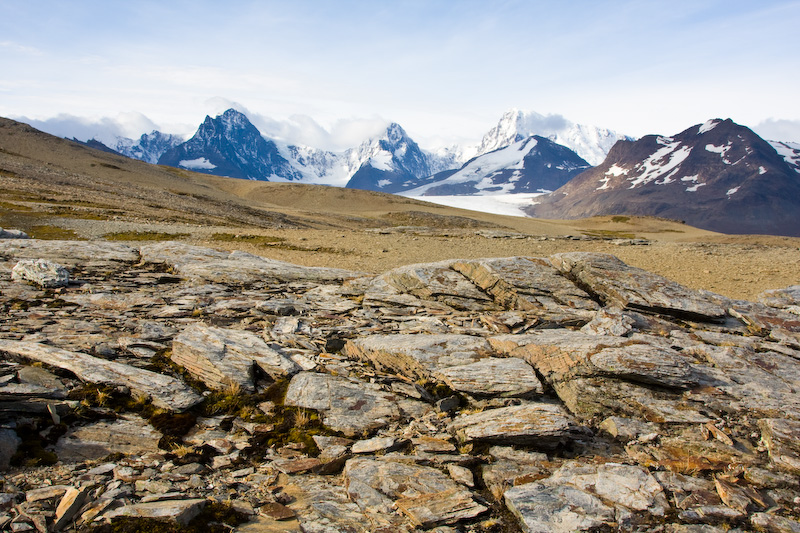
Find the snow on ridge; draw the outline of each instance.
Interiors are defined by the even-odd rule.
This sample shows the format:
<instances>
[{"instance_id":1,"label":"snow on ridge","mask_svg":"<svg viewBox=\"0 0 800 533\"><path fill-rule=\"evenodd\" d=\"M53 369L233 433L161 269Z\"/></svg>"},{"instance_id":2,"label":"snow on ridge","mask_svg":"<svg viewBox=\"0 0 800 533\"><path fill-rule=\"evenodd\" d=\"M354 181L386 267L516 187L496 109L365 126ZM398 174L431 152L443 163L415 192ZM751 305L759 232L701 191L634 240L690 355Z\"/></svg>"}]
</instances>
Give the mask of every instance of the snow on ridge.
<instances>
[{"instance_id":1,"label":"snow on ridge","mask_svg":"<svg viewBox=\"0 0 800 533\"><path fill-rule=\"evenodd\" d=\"M773 141L768 141L769 143L776 151L796 172L800 173L800 143Z\"/></svg>"},{"instance_id":2,"label":"snow on ridge","mask_svg":"<svg viewBox=\"0 0 800 533\"><path fill-rule=\"evenodd\" d=\"M382 150L381 151L372 156L369 161L370 166L378 170L385 171L390 171L394 170L392 163L392 154Z\"/></svg>"},{"instance_id":3,"label":"snow on ridge","mask_svg":"<svg viewBox=\"0 0 800 533\"><path fill-rule=\"evenodd\" d=\"M506 169L513 170L520 170L524 168L524 158L538 143L532 136L505 147L489 152L470 162L466 166L443 181L436 182L420 186L408 192L415 195L422 195L429 189L436 187L445 183L450 184L476 182L476 188L489 187L497 187L498 185L485 180L496 173ZM513 188L513 182L504 185Z\"/></svg>"},{"instance_id":4,"label":"snow on ridge","mask_svg":"<svg viewBox=\"0 0 800 533\"><path fill-rule=\"evenodd\" d=\"M680 146L680 141L676 141L669 137L659 137L657 142L665 146L651 155L648 159L637 165L636 169L641 171L640 175L628 179L631 183L629 188L632 189L641 184L646 184L663 177L662 181L656 183L663 185L672 182L672 176L678 172L680 164L690 155L692 148Z\"/></svg>"},{"instance_id":5,"label":"snow on ridge","mask_svg":"<svg viewBox=\"0 0 800 533\"><path fill-rule=\"evenodd\" d=\"M182 160L178 162L178 166L184 168L192 170L211 170L218 167L212 163L205 157L201 157L191 160Z\"/></svg>"},{"instance_id":6,"label":"snow on ridge","mask_svg":"<svg viewBox=\"0 0 800 533\"><path fill-rule=\"evenodd\" d=\"M605 175L611 175L617 177L628 174L628 170L621 167L616 164L614 164L606 171Z\"/></svg>"},{"instance_id":7,"label":"snow on ridge","mask_svg":"<svg viewBox=\"0 0 800 533\"><path fill-rule=\"evenodd\" d=\"M698 134L703 134L715 128L720 122L718 119L710 119L700 126L699 129Z\"/></svg>"}]
</instances>

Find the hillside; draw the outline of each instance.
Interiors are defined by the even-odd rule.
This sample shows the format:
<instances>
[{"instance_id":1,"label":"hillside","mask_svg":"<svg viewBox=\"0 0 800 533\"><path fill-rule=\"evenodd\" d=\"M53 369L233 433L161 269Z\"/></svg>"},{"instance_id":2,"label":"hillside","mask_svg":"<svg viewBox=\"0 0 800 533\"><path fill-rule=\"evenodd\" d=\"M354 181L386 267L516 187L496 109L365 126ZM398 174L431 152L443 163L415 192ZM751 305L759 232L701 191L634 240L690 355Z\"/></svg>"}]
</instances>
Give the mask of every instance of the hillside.
<instances>
[{"instance_id":1,"label":"hillside","mask_svg":"<svg viewBox=\"0 0 800 533\"><path fill-rule=\"evenodd\" d=\"M288 183L270 183L224 178L153 165L91 149L7 119L0 119L0 227L16 228L44 238L171 238L221 248L237 248L308 266L334 266L376 272L411 263L455 258L500 257L583 250L613 253L630 264L665 275L691 287L716 291L734 297L751 297L764 290L797 283L796 264L800 263L800 243L797 239L719 235L674 222L644 217L606 217L564 221L509 217L450 208L378 192ZM620 246L609 240L616 237L647 239L649 246Z\"/></svg>"}]
</instances>

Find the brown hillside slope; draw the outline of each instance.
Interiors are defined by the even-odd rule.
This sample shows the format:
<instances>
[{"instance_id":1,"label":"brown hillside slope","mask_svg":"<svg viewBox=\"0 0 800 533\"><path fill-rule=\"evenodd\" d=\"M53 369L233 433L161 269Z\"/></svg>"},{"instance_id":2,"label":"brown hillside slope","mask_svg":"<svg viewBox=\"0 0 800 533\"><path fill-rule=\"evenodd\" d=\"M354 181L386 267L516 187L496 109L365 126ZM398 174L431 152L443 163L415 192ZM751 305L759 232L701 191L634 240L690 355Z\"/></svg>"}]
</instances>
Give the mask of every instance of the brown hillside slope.
<instances>
[{"instance_id":1,"label":"brown hillside slope","mask_svg":"<svg viewBox=\"0 0 800 533\"><path fill-rule=\"evenodd\" d=\"M312 266L334 266L376 272L405 264L454 258L544 256L560 252L582 250L614 253L627 263L667 276L691 287L715 291L733 297L752 298L765 289L782 287L800 282L796 266L800 261L800 239L756 236L728 236L700 230L676 222L646 217L603 217L564 221L501 216L450 208L377 192L288 183L255 182L210 176L167 167L161 167L90 149L7 119L0 119L0 227L17 228L42 238L177 239L229 249L241 249L269 257ZM648 246L621 246L611 238L635 239L648 239Z\"/></svg>"}]
</instances>

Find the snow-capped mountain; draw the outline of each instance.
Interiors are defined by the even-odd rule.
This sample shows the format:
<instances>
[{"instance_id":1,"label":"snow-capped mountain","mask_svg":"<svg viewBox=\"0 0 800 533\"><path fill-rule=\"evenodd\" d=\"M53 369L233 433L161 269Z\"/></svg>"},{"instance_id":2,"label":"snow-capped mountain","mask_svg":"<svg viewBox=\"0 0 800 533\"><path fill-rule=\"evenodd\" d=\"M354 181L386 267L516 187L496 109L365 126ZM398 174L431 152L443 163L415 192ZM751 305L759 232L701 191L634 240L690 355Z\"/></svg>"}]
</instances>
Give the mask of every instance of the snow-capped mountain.
<instances>
[{"instance_id":1,"label":"snow-capped mountain","mask_svg":"<svg viewBox=\"0 0 800 533\"><path fill-rule=\"evenodd\" d=\"M527 210L531 216L546 218L576 218L605 214L649 215L682 220L696 227L728 233L763 233L779 235L800 236L800 179L796 166L800 153L790 143L780 143L783 154L777 152L774 144L768 143L750 130L731 121L715 119L692 127L672 137L648 135L635 142L623 141L616 144L601 165L580 174L552 194L536 199L537 204Z\"/></svg>"},{"instance_id":2,"label":"snow-capped mountain","mask_svg":"<svg viewBox=\"0 0 800 533\"><path fill-rule=\"evenodd\" d=\"M419 179L431 175L431 169L428 158L407 134L399 124L391 123L382 136L369 140L347 154L348 160L354 163L361 162L360 166L347 183L347 188L354 188L394 193L417 187Z\"/></svg>"},{"instance_id":3,"label":"snow-capped mountain","mask_svg":"<svg viewBox=\"0 0 800 533\"><path fill-rule=\"evenodd\" d=\"M566 183L574 176L591 166L573 151L546 138L539 136L531 136L507 146L473 158L459 169L442 172L426 179L426 184L406 192L410 195L416 196L461 195L477 195L507 193L521 193L553 191Z\"/></svg>"},{"instance_id":4,"label":"snow-capped mountain","mask_svg":"<svg viewBox=\"0 0 800 533\"><path fill-rule=\"evenodd\" d=\"M532 135L539 135L571 149L591 165L597 165L601 163L617 140L632 140L634 139L607 129L573 123L560 116L545 116L538 113L513 109L503 114L496 126L486 133L476 151L477 156L522 140Z\"/></svg>"},{"instance_id":5,"label":"snow-capped mountain","mask_svg":"<svg viewBox=\"0 0 800 533\"><path fill-rule=\"evenodd\" d=\"M173 166L210 174L256 180L301 180L303 176L280 152L277 145L272 141L265 139L245 115L233 109L229 109L215 118L208 116L191 139L165 152L158 160L158 164Z\"/></svg>"},{"instance_id":6,"label":"snow-capped mountain","mask_svg":"<svg viewBox=\"0 0 800 533\"><path fill-rule=\"evenodd\" d=\"M177 135L161 133L155 130L148 134L144 134L137 140L124 137L117 137L116 143L109 147L119 153L128 157L145 161L152 164L156 164L162 155L169 150L184 142L183 138Z\"/></svg>"}]
</instances>

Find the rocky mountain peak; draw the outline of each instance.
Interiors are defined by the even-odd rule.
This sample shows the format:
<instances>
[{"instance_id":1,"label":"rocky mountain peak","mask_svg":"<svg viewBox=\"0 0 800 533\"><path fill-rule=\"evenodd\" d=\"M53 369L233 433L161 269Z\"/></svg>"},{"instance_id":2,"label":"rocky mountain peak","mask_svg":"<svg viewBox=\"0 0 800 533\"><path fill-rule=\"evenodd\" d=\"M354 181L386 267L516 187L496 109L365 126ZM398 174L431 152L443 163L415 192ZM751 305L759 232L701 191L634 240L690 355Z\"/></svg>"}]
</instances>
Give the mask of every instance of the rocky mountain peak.
<instances>
[{"instance_id":1,"label":"rocky mountain peak","mask_svg":"<svg viewBox=\"0 0 800 533\"><path fill-rule=\"evenodd\" d=\"M623 141L615 144L602 164L581 174L530 209L534 216L575 218L604 214L652 215L685 221L697 227L729 233L766 233L782 235L800 235L800 182L795 171L774 147L747 128L727 119L713 119L672 136L648 135L636 141Z\"/></svg>"}]
</instances>

